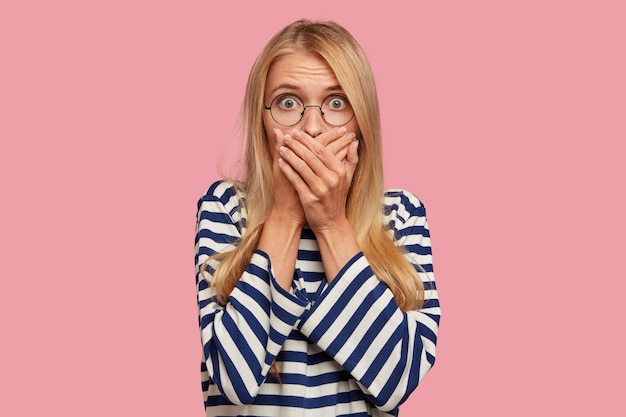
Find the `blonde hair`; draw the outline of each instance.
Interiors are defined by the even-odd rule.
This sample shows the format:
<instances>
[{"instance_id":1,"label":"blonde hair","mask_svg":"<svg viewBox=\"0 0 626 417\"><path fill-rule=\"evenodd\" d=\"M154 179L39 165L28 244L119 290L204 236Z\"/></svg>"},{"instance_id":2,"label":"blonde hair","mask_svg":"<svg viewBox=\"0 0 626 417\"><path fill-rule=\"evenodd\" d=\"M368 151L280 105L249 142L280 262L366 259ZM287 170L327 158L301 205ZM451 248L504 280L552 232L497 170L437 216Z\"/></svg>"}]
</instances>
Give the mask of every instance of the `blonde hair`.
<instances>
[{"instance_id":1,"label":"blonde hair","mask_svg":"<svg viewBox=\"0 0 626 417\"><path fill-rule=\"evenodd\" d=\"M242 179L237 185L246 198L246 228L238 245L233 250L211 257L221 262L212 276L211 282L219 301L224 304L246 268L259 241L263 223L273 204L272 155L264 128L261 109L266 105L264 95L268 73L272 64L285 55L300 52L317 54L327 62L352 105L360 131L359 160L348 195L346 211L348 220L354 229L358 243L377 278L388 286L402 311L406 311L422 307L424 299L424 287L415 267L408 262L402 249L396 246L388 234L383 220L382 201L383 192L382 143L378 101L373 73L362 49L348 31L334 22L315 22L301 20L288 25L271 39L254 63L249 76L243 108L244 132L246 143Z\"/></svg>"}]
</instances>

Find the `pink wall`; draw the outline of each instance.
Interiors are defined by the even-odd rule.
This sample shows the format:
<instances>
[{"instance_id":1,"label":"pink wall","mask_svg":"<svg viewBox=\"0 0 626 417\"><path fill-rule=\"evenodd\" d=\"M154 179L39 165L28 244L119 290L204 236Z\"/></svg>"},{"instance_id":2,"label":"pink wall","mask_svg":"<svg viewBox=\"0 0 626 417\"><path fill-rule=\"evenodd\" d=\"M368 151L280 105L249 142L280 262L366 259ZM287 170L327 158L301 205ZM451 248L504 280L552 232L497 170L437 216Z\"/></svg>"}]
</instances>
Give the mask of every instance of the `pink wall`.
<instances>
[{"instance_id":1,"label":"pink wall","mask_svg":"<svg viewBox=\"0 0 626 417\"><path fill-rule=\"evenodd\" d=\"M0 159L2 283L0 289L2 415L125 416L203 416L198 368L200 351L194 291L193 240L196 201L222 168L227 172L239 148L235 123L250 65L262 46L282 26L300 17L333 19L349 28L366 49L376 73L383 114L387 185L411 189L426 203L432 230L436 273L443 309L438 362L424 383L401 409L401 416L625 415L622 378L625 373L623 326L625 199L626 81L624 3L617 1L453 1L385 2L364 10L363 2L318 2L268 1L242 6L241 2L175 1L41 2L6 2L0 8Z\"/></svg>"}]
</instances>

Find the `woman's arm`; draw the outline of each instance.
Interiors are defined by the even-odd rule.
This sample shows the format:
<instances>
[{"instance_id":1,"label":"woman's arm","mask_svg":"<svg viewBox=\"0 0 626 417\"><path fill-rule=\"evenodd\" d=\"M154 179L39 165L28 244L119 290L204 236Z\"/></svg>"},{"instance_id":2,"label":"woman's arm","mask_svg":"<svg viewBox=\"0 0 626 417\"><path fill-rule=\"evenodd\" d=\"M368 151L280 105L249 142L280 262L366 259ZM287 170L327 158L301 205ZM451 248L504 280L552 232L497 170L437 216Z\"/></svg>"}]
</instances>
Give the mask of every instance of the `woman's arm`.
<instances>
[{"instance_id":1,"label":"woman's arm","mask_svg":"<svg viewBox=\"0 0 626 417\"><path fill-rule=\"evenodd\" d=\"M346 231L346 199L358 160L357 140L348 144L345 160L338 159L319 138L312 138L305 133L296 131L293 137L286 138L285 145L280 150L282 171L297 191L308 223L317 238L326 275L330 285L303 315L297 326L305 337L320 347L352 375L375 406L386 411L394 409L406 399L434 363L439 317L439 307L432 270L429 234L423 205L412 195L397 196L388 209L397 215L389 222L395 233L395 241L407 251L407 259L417 267L421 265L427 273L419 275L424 284L426 301L422 309L408 312L400 311L391 291L374 274L367 260L360 251L354 235Z\"/></svg>"},{"instance_id":2,"label":"woman's arm","mask_svg":"<svg viewBox=\"0 0 626 417\"><path fill-rule=\"evenodd\" d=\"M198 204L196 243L196 273L201 337L208 376L218 387L223 396L235 404L246 404L252 401L266 378L277 354L307 305L307 299L300 292L289 293L277 282L269 256L261 250L255 251L249 264L230 295L225 307L218 303L213 289L201 275L200 270L202 264L212 255L230 250L240 237L245 219L241 218L241 201L232 185L224 182L218 182L212 186ZM206 276L211 280L213 271L220 264L212 259L207 266Z\"/></svg>"},{"instance_id":3,"label":"woman's arm","mask_svg":"<svg viewBox=\"0 0 626 417\"><path fill-rule=\"evenodd\" d=\"M323 349L349 372L358 382L373 404L384 411L392 410L402 403L415 388L434 363L440 310L432 269L432 261L429 232L423 206L417 198L405 192L387 198L393 220L391 224L396 235L397 243L408 252L406 256L411 263L422 266L426 273L419 272L425 287L425 303L421 309L407 312L403 312L399 309L391 291L375 277L366 258L360 252L347 262L318 300L314 301L310 310L305 312L299 325L300 330L304 335Z\"/></svg>"}]
</instances>

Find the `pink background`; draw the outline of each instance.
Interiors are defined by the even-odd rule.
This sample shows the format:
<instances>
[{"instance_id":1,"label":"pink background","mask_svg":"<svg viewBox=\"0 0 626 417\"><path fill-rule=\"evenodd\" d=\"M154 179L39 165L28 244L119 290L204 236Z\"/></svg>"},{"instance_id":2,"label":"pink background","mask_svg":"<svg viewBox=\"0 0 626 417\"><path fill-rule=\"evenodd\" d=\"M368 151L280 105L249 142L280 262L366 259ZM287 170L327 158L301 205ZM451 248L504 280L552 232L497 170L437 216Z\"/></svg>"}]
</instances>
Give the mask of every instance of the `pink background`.
<instances>
[{"instance_id":1,"label":"pink background","mask_svg":"<svg viewBox=\"0 0 626 417\"><path fill-rule=\"evenodd\" d=\"M366 49L377 78L383 114L387 186L411 189L426 203L433 236L434 260L443 309L437 365L401 410L401 416L624 415L624 281L626 93L626 12L621 1L447 1L387 2L366 7L362 1L259 2L163 1L49 1L2 2L0 8L1 268L0 416L202 416L199 368L200 348L194 291L193 246L196 202L207 186L234 163L239 147L236 119L251 62L272 34L299 17L334 19L348 28Z\"/></svg>"}]
</instances>

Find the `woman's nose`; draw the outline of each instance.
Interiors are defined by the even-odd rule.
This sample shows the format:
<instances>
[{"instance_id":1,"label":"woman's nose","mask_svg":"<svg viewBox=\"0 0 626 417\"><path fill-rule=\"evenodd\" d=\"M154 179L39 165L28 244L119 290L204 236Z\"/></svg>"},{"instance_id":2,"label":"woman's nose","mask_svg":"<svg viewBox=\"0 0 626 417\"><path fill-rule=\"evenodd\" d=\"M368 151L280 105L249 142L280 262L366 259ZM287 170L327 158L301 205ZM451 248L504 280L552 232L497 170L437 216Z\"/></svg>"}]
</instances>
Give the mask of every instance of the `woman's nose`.
<instances>
[{"instance_id":1,"label":"woman's nose","mask_svg":"<svg viewBox=\"0 0 626 417\"><path fill-rule=\"evenodd\" d=\"M321 107L317 106L306 106L304 109L304 113L301 122L302 123L301 128L303 131L312 137L315 137L327 130L327 125L325 121L322 116Z\"/></svg>"}]
</instances>

